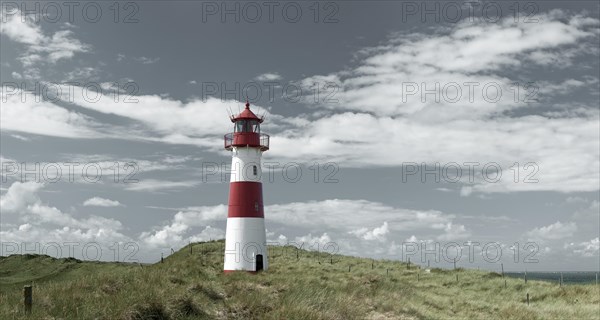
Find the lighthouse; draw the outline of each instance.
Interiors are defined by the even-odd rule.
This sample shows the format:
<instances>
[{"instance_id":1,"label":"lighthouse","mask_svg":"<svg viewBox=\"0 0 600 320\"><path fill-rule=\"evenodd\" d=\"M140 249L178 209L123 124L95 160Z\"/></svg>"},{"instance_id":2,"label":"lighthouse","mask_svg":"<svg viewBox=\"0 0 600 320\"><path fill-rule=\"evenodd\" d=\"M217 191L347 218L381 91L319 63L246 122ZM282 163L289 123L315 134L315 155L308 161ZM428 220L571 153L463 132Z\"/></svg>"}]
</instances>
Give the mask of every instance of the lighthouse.
<instances>
[{"instance_id":1,"label":"lighthouse","mask_svg":"<svg viewBox=\"0 0 600 320\"><path fill-rule=\"evenodd\" d=\"M223 136L225 149L232 151L232 159L225 247L224 264L224 272L242 271L257 272L263 270L267 270L268 266L261 177L261 154L269 149L269 136L260 132L260 125L264 119L257 116L250 109L250 105L247 100L244 110L239 114L230 118L234 125L234 131Z\"/></svg>"}]
</instances>

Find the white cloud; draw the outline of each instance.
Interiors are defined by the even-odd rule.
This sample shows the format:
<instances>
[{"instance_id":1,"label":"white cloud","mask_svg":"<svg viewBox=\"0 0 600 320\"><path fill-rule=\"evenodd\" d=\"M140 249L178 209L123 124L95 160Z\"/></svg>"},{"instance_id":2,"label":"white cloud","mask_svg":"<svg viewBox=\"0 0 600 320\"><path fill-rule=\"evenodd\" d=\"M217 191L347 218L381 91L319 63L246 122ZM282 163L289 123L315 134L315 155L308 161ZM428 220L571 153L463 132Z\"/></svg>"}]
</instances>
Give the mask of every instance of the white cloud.
<instances>
[{"instance_id":1,"label":"white cloud","mask_svg":"<svg viewBox=\"0 0 600 320\"><path fill-rule=\"evenodd\" d=\"M110 207L115 207L123 205L119 202L119 201L107 199L99 197L95 197L85 200L82 206L89 206Z\"/></svg>"},{"instance_id":2,"label":"white cloud","mask_svg":"<svg viewBox=\"0 0 600 320\"><path fill-rule=\"evenodd\" d=\"M359 111L367 110L380 115L411 115L430 120L466 119L492 113L499 114L502 110L525 106L520 103L515 103L512 94L505 94L503 99L497 103L487 103L480 94L470 102L466 93L456 103L443 103L453 99L443 99L437 104L431 96L424 102L420 100L422 88L416 96L407 101L402 99L403 84L408 81L420 85L424 83L431 90L437 82L442 86L451 83L477 82L481 85L488 83L499 83L507 92L512 80L496 74L497 71L521 66L523 60L528 60L527 64L541 64L541 60L527 59L533 51L559 53L566 47L576 45L581 41L595 36L594 26L598 25L598 20L579 16L559 17L554 13L540 15L540 23L517 23L511 18L506 18L499 23L493 24L465 20L448 29L439 28L436 33L397 34L388 44L363 50L364 58L358 67L334 74L312 77L304 80L305 85L329 81L340 84L342 90L334 96L341 102L321 105L329 108Z\"/></svg>"},{"instance_id":3,"label":"white cloud","mask_svg":"<svg viewBox=\"0 0 600 320\"><path fill-rule=\"evenodd\" d=\"M144 56L140 56L142 57L138 57L134 58L134 60L143 64L152 64L157 63L160 59L159 57L153 58L146 57Z\"/></svg>"},{"instance_id":4,"label":"white cloud","mask_svg":"<svg viewBox=\"0 0 600 320\"><path fill-rule=\"evenodd\" d=\"M313 116L298 117L300 121L289 120L295 127L272 136L272 145L296 145L293 149L272 148L269 155L295 161L335 161L344 166L401 166L402 162L449 163L478 162L480 171L485 164L497 163L504 173L499 182L485 182L479 171L474 183L462 186L461 194L525 191L558 191L562 192L595 191L600 189L600 151L597 147L599 112L593 104L580 106L586 111L559 117L542 112L544 106L553 106L553 97L571 93L574 89L593 88L598 81L597 77L570 78L560 83L540 81L539 102L524 103L521 96L516 102L509 85L519 80L507 78L506 73L516 69L553 68L531 57L532 52L548 52L558 56L567 48L580 48L579 54L591 54L584 48L591 46L598 34L593 29L599 24L597 19L554 11L540 16L540 22L530 24L514 23L510 18L496 24L463 22L446 29L440 27L433 33L397 34L387 43L378 47L363 49L357 66L328 75L317 75L303 80L304 87L314 83L334 82L338 84L337 103L322 102L314 105L319 108L328 108L332 112ZM458 101L452 102L442 98L439 102L430 94L423 102L421 94L416 94L403 101L402 90L407 81L416 83L421 91L445 84L475 82L481 90L485 84L498 83L504 93L498 102L491 102L480 93L470 101L467 87ZM524 170L524 165L530 162L536 163L539 169L534 178L538 180L528 183L522 180L535 169ZM511 168L516 161L520 167L520 180L514 183ZM522 108L525 115L517 116L509 112ZM461 184L467 179L464 169ZM563 105L567 111L573 105Z\"/></svg>"},{"instance_id":5,"label":"white cloud","mask_svg":"<svg viewBox=\"0 0 600 320\"><path fill-rule=\"evenodd\" d=\"M2 214L17 214L21 220L38 225L44 223L76 228L82 229L91 229L97 227L106 228L110 228L115 231L121 229L121 224L119 221L92 215L86 219L77 219L55 207L52 207L42 202L38 195L39 190L45 187L45 184L34 182L21 182L17 181L12 183L7 192L0 199L0 205L2 208Z\"/></svg>"},{"instance_id":6,"label":"white cloud","mask_svg":"<svg viewBox=\"0 0 600 320\"><path fill-rule=\"evenodd\" d=\"M598 78L590 78L579 80L570 78L565 80L561 83L554 83L546 81L537 83L539 87L539 91L541 94L554 95L562 95L567 94L575 89L583 87L589 87L593 86L598 83Z\"/></svg>"},{"instance_id":7,"label":"white cloud","mask_svg":"<svg viewBox=\"0 0 600 320\"><path fill-rule=\"evenodd\" d=\"M5 243L20 243L24 242L48 244L53 242L60 243L77 243L81 246L87 243L94 243L107 246L132 240L120 232L124 228L118 220L92 215L85 218L76 218L70 214L63 212L59 209L44 203L38 196L38 192L46 186L42 184L33 182L14 182L0 199L1 214L3 221L10 215L18 218L23 223L17 226L9 227L0 231L0 236Z\"/></svg>"},{"instance_id":8,"label":"white cloud","mask_svg":"<svg viewBox=\"0 0 600 320\"><path fill-rule=\"evenodd\" d=\"M477 162L474 183L463 187L461 194L466 196L474 192L502 192L536 190L551 190L567 192L582 191L594 191L600 189L600 182L596 178L600 173L600 151L597 147L598 141L597 130L598 116L587 118L551 119L535 116L516 118L495 118L491 120L468 120L447 122L442 125L425 123L405 118L379 117L369 114L342 113L314 120L300 130L291 130L271 136L272 145L294 145L294 148L271 148L269 156L291 161L320 162L333 161L345 167L381 166L398 167L405 163L426 163L431 166L433 162L438 162L442 167L454 161L462 166L462 183L469 182L469 170L463 163ZM499 165L503 174L496 183L493 175L486 182L482 176L483 167L488 164ZM520 178L515 182L511 168L515 162L519 163ZM389 148L390 141L394 141L394 148ZM531 182L524 181L530 175ZM535 163L526 168L526 163ZM530 144L532 138L537 144Z\"/></svg>"},{"instance_id":9,"label":"white cloud","mask_svg":"<svg viewBox=\"0 0 600 320\"><path fill-rule=\"evenodd\" d=\"M186 162L190 160L194 160L194 158L190 156L172 155L167 155L163 160L165 163L172 164L172 165ZM199 159L201 158L196 158Z\"/></svg>"},{"instance_id":10,"label":"white cloud","mask_svg":"<svg viewBox=\"0 0 600 320\"><path fill-rule=\"evenodd\" d=\"M261 74L256 77L255 76L255 80L262 81L274 81L282 79L282 77L277 73L263 73L265 74Z\"/></svg>"},{"instance_id":11,"label":"white cloud","mask_svg":"<svg viewBox=\"0 0 600 320\"><path fill-rule=\"evenodd\" d=\"M556 223L546 226L533 229L526 233L526 236L530 239L536 241L555 240L567 238L572 236L577 230L577 225L573 222L563 224L558 220Z\"/></svg>"},{"instance_id":12,"label":"white cloud","mask_svg":"<svg viewBox=\"0 0 600 320\"><path fill-rule=\"evenodd\" d=\"M42 43L45 38L39 25L35 24L33 16L23 15L18 11L13 15L6 15L6 20L0 26L0 32L12 40L21 43L31 45L36 45Z\"/></svg>"},{"instance_id":13,"label":"white cloud","mask_svg":"<svg viewBox=\"0 0 600 320\"><path fill-rule=\"evenodd\" d=\"M328 249L323 247L323 239L319 240L321 234L326 234L335 245L328 247L338 252L354 255L386 255L390 250L395 251L394 247L379 245L373 243L399 243L411 234L426 239L437 239L441 241L451 241L468 238L471 234L465 225L456 223L454 215L432 210L413 210L389 206L381 203L364 200L330 199L331 200L300 202L265 206L266 223L269 229L285 235L289 238L306 242L308 246L315 246L318 242L323 250Z\"/></svg>"},{"instance_id":14,"label":"white cloud","mask_svg":"<svg viewBox=\"0 0 600 320\"><path fill-rule=\"evenodd\" d=\"M15 134L11 134L11 138L12 137L19 140L24 141L31 141L31 139L27 137L21 135Z\"/></svg>"},{"instance_id":15,"label":"white cloud","mask_svg":"<svg viewBox=\"0 0 600 320\"><path fill-rule=\"evenodd\" d=\"M79 67L81 68L76 68L72 71L68 72L66 75L66 81L81 81L87 83L91 80L96 78L96 76L99 72L98 68L90 67ZM110 89L105 86L107 84L103 83L101 85L101 89L105 90ZM114 85L114 83L110 83L108 84Z\"/></svg>"},{"instance_id":16,"label":"white cloud","mask_svg":"<svg viewBox=\"0 0 600 320\"><path fill-rule=\"evenodd\" d=\"M115 163L119 163L119 172L125 175L135 172L167 171L188 168L180 163L191 157L187 156L169 156L164 159L155 160L121 157L115 157L114 155L104 154L63 154L64 159L72 162L87 163L94 163L99 165L103 170L111 171L115 169ZM130 178L135 179L135 174Z\"/></svg>"},{"instance_id":17,"label":"white cloud","mask_svg":"<svg viewBox=\"0 0 600 320\"><path fill-rule=\"evenodd\" d=\"M182 234L188 230L188 226L181 224L173 224L164 227L161 229L151 233L149 232L145 232L141 234L140 239L150 246L158 247L162 247L170 245L174 246L181 243L183 239Z\"/></svg>"},{"instance_id":18,"label":"white cloud","mask_svg":"<svg viewBox=\"0 0 600 320\"><path fill-rule=\"evenodd\" d=\"M469 186L462 186L460 190L460 196L463 197L467 197L471 195L473 191L473 187Z\"/></svg>"},{"instance_id":19,"label":"white cloud","mask_svg":"<svg viewBox=\"0 0 600 320\"><path fill-rule=\"evenodd\" d=\"M408 232L418 232L428 238L443 236L448 239L464 238L468 233L463 225L453 223L454 216L437 211L421 211L396 208L364 200L345 200L334 199L321 201L297 202L285 204L269 205L265 207L269 241L284 244L291 238L298 244L306 243L306 247L319 245L323 249L324 245L335 240L339 249L347 253L364 254L372 241L385 242L391 237L395 238ZM180 209L169 223L156 227L151 231L142 233L140 240L152 246L174 246L178 243L183 243L192 233L194 228L207 226L226 219L227 213L227 205L192 207Z\"/></svg>"},{"instance_id":20,"label":"white cloud","mask_svg":"<svg viewBox=\"0 0 600 320\"><path fill-rule=\"evenodd\" d=\"M406 230L424 229L438 231L442 229L455 217L435 210L423 211L391 207L381 203L364 200L331 199L329 200L287 203L270 205L265 208L265 212L273 212L268 217L269 222L309 229L315 232L336 230L343 234L369 226L378 227L384 220L386 223L377 232L408 231Z\"/></svg>"},{"instance_id":21,"label":"white cloud","mask_svg":"<svg viewBox=\"0 0 600 320\"><path fill-rule=\"evenodd\" d=\"M225 232L221 229L209 226L206 226L199 234L189 237L188 240L192 242L209 241L219 239L224 239L225 237Z\"/></svg>"},{"instance_id":22,"label":"white cloud","mask_svg":"<svg viewBox=\"0 0 600 320\"><path fill-rule=\"evenodd\" d=\"M281 245L279 246L288 245L289 241L288 237L282 234L279 234L279 236L275 237L275 233L267 231L267 244L272 245Z\"/></svg>"},{"instance_id":23,"label":"white cloud","mask_svg":"<svg viewBox=\"0 0 600 320\"><path fill-rule=\"evenodd\" d=\"M578 243L570 243L565 245L565 249L570 250L574 253L579 255L583 257L591 257L598 256L600 249L600 238L596 237L595 239L591 239L590 241L586 241Z\"/></svg>"},{"instance_id":24,"label":"white cloud","mask_svg":"<svg viewBox=\"0 0 600 320\"><path fill-rule=\"evenodd\" d=\"M371 230L365 227L348 232L360 238L369 241L373 240L384 241L386 240L386 236L389 232L388 223L385 221L381 227L377 227Z\"/></svg>"},{"instance_id":25,"label":"white cloud","mask_svg":"<svg viewBox=\"0 0 600 320\"><path fill-rule=\"evenodd\" d=\"M207 227L197 234L191 234L186 240L181 233L186 230L193 231L193 226L200 226L199 221L206 221L214 218L214 211L223 214L226 210L226 206L220 206L194 209L204 211L206 215L203 219L201 214L187 216L185 212L177 214L173 224L156 231L142 233L139 238L144 244L139 244L133 238L122 233L124 228L120 221L114 219L93 215L78 218L57 208L45 203L39 197L37 193L46 186L33 182L14 182L0 198L0 212L3 221L0 237L5 245L28 243L27 249L42 254L49 254L60 257L76 256L76 258L109 261L129 259L145 261L156 261L157 255L153 248L169 245L177 249L191 241L197 241L221 238L223 231L217 228ZM8 218L13 219L19 219L20 223L6 223ZM114 251L117 243L121 247L119 252ZM9 250L3 247L3 254L7 254ZM87 247L93 248L87 251L82 249ZM100 255L95 254L98 248Z\"/></svg>"},{"instance_id":26,"label":"white cloud","mask_svg":"<svg viewBox=\"0 0 600 320\"><path fill-rule=\"evenodd\" d=\"M471 234L464 225L458 224L453 224L452 222L448 222L444 228L444 234L437 237L438 240L445 241L451 241L468 238Z\"/></svg>"},{"instance_id":27,"label":"white cloud","mask_svg":"<svg viewBox=\"0 0 600 320\"><path fill-rule=\"evenodd\" d=\"M32 93L17 89L13 92L3 91L0 98L4 101L0 110L0 125L3 131L14 131L68 138L87 138L98 137L98 133L93 129L100 126L90 118L80 113L74 112L58 106L52 103L42 100L38 102Z\"/></svg>"},{"instance_id":28,"label":"white cloud","mask_svg":"<svg viewBox=\"0 0 600 320\"><path fill-rule=\"evenodd\" d=\"M412 236L408 238L404 241L410 243L414 243L418 242L418 238L414 235L410 235Z\"/></svg>"},{"instance_id":29,"label":"white cloud","mask_svg":"<svg viewBox=\"0 0 600 320\"><path fill-rule=\"evenodd\" d=\"M73 138L107 138L154 141L176 144L187 144L206 147L210 151L222 152L223 133L233 130L226 111L229 106L240 103L236 101L222 101L211 97L205 101L195 100L184 102L154 95L150 96L136 96L131 99L137 100L130 103L120 100L116 102L111 94L100 95L97 100L89 98L82 87L56 84L61 91L62 102L106 114L112 114L136 121L125 126L113 126L107 123L97 122L92 118L76 111L72 111L46 100L32 92L17 90L3 90L1 98L7 101L2 105L1 126L3 131L16 131L51 136ZM210 118L221 119L224 121L207 121L197 122L200 118L205 119Z\"/></svg>"},{"instance_id":30,"label":"white cloud","mask_svg":"<svg viewBox=\"0 0 600 320\"><path fill-rule=\"evenodd\" d=\"M39 63L55 63L62 59L68 59L73 57L75 53L79 53L88 52L91 47L74 38L72 30L60 30L49 36L45 35L39 24L36 24L33 17L29 15L23 15L19 10L15 14L6 16L6 20L0 26L0 33L4 34L10 39L26 46L26 52L19 58L25 68L29 68ZM26 72L25 75L36 75L37 71L33 70L33 72Z\"/></svg>"},{"instance_id":31,"label":"white cloud","mask_svg":"<svg viewBox=\"0 0 600 320\"><path fill-rule=\"evenodd\" d=\"M29 204L39 202L39 198L37 195L37 191L43 187L43 184L32 182L23 183L19 182L14 182L9 188L6 194L3 195L0 199L0 206L3 210L4 213L13 213L25 210Z\"/></svg>"},{"instance_id":32,"label":"white cloud","mask_svg":"<svg viewBox=\"0 0 600 320\"><path fill-rule=\"evenodd\" d=\"M139 181L134 183L129 183L125 184L126 190L134 191L138 191L151 192L172 190L176 189L189 188L199 185L201 181L196 180L180 181L172 181L152 179L139 179Z\"/></svg>"},{"instance_id":33,"label":"white cloud","mask_svg":"<svg viewBox=\"0 0 600 320\"><path fill-rule=\"evenodd\" d=\"M83 87L60 85L63 101L73 103L80 107L106 114L116 115L137 121L144 125L145 132L127 132L123 129L120 137L138 140L142 139L177 144L189 144L207 147L214 151L222 151L222 133L232 131L232 126L227 114L228 107L241 103L237 101L209 98L204 101L196 100L185 102L155 95L134 96L132 102L116 101L112 95L100 95L97 101L86 98ZM196 121L199 119L218 119L214 121Z\"/></svg>"},{"instance_id":34,"label":"white cloud","mask_svg":"<svg viewBox=\"0 0 600 320\"><path fill-rule=\"evenodd\" d=\"M21 169L39 167L43 171L41 174L42 178L48 181L56 177L76 183L88 183L95 178L95 169L90 169L87 175L83 175L83 170L86 165L92 165L106 174L100 176L98 183L118 180L123 183L122 187L126 189L143 190L151 190L170 189L195 185L200 182L190 181L181 181L177 182L152 179L141 179L139 174L159 171L162 172L174 170L188 170L193 175L200 175L201 168L187 166L183 163L193 157L185 156L168 156L163 159L151 160L121 157L105 154L61 154L57 161L52 162L38 161L21 161L14 159L8 159L0 156L0 162L6 165L0 174L8 179L15 179L21 176ZM37 178L33 175L22 175L21 181L32 181ZM11 162L15 167L7 168ZM147 183L140 185L136 185L143 182ZM74 163L70 167L68 163Z\"/></svg>"},{"instance_id":35,"label":"white cloud","mask_svg":"<svg viewBox=\"0 0 600 320\"><path fill-rule=\"evenodd\" d=\"M199 241L199 239L208 237L214 239L220 234L218 229L208 228L207 224L212 221L226 218L227 206L222 205L216 206L194 207L187 208L175 214L171 223L161 227L157 227L152 231L143 232L139 238L145 243L154 247L163 247L168 246L175 247L184 243L185 236L189 233L190 229L196 227L207 226L204 231L197 235L193 235L189 237L190 241Z\"/></svg>"},{"instance_id":36,"label":"white cloud","mask_svg":"<svg viewBox=\"0 0 600 320\"><path fill-rule=\"evenodd\" d=\"M331 238L327 233L324 233L320 236L313 236L312 234L308 234L303 236L296 237L294 243L297 246L307 250L310 250L314 248L322 248L333 240Z\"/></svg>"}]
</instances>

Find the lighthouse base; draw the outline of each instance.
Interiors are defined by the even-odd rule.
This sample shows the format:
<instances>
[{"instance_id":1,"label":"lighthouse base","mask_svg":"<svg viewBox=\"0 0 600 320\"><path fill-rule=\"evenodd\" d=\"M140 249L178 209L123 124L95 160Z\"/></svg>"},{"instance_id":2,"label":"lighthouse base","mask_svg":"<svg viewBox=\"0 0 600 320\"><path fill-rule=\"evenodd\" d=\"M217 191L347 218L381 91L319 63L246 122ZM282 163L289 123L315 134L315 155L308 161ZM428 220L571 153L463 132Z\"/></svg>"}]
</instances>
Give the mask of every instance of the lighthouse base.
<instances>
[{"instance_id":1,"label":"lighthouse base","mask_svg":"<svg viewBox=\"0 0 600 320\"><path fill-rule=\"evenodd\" d=\"M245 271L255 272L268 269L268 264L264 218L256 218L244 217L242 218L228 218L226 236L224 266L224 272Z\"/></svg>"},{"instance_id":2,"label":"lighthouse base","mask_svg":"<svg viewBox=\"0 0 600 320\"><path fill-rule=\"evenodd\" d=\"M251 274L258 274L258 271L251 271L235 270L224 270L224 273L227 274L243 272Z\"/></svg>"}]
</instances>

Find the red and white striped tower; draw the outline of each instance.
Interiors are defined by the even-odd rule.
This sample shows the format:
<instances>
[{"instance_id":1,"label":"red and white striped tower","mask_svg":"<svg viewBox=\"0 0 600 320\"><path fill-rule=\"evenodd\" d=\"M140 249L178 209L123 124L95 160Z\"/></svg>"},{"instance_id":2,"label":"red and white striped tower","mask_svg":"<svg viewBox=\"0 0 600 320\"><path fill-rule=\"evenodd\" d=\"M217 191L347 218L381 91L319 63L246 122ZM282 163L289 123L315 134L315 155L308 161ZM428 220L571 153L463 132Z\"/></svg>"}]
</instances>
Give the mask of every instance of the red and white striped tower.
<instances>
[{"instance_id":1,"label":"red and white striped tower","mask_svg":"<svg viewBox=\"0 0 600 320\"><path fill-rule=\"evenodd\" d=\"M224 262L224 272L230 272L240 270L254 272L267 269L268 265L263 206L261 175L261 154L269 149L269 136L260 132L260 125L264 119L256 116L250 109L250 105L247 101L244 109L238 116L231 116L231 120L234 124L234 132L225 135L224 143L226 149L232 151L232 160L229 201Z\"/></svg>"}]
</instances>

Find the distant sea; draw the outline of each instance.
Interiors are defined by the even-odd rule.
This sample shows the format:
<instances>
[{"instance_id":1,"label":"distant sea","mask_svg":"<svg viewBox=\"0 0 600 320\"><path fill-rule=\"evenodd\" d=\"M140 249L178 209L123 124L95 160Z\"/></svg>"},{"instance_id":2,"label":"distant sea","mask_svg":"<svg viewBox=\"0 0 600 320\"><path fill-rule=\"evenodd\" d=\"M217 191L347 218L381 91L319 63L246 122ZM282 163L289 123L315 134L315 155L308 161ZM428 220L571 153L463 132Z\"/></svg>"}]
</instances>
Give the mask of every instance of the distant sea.
<instances>
[{"instance_id":1,"label":"distant sea","mask_svg":"<svg viewBox=\"0 0 600 320\"><path fill-rule=\"evenodd\" d=\"M563 284L594 284L596 281L596 276L597 272L570 272L562 272L563 276ZM540 280L552 282L559 283L560 276L561 272L527 272L527 280ZM507 276L524 279L524 272L505 272L505 275Z\"/></svg>"}]
</instances>

